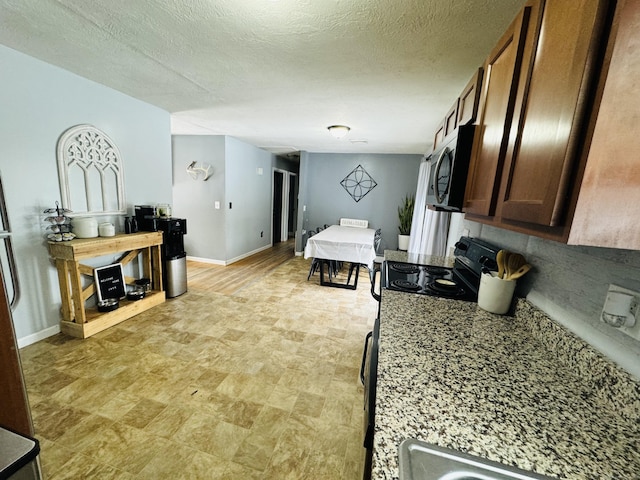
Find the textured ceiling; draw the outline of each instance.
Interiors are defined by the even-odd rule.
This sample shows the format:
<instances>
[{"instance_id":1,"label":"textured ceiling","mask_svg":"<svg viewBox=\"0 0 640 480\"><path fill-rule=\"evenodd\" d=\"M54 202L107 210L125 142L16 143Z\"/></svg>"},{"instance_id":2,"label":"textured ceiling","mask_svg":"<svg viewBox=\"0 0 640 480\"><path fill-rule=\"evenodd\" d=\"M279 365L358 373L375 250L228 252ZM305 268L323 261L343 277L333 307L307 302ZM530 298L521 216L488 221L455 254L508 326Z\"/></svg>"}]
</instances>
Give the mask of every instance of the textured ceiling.
<instances>
[{"instance_id":1,"label":"textured ceiling","mask_svg":"<svg viewBox=\"0 0 640 480\"><path fill-rule=\"evenodd\" d=\"M172 113L172 132L178 134L227 134L275 152L291 151L372 153L424 153L431 145L433 132L458 94L521 7L525 0L30 0L0 0L0 43L162 108ZM327 125L346 124L352 128L346 137L337 141L326 132Z\"/></svg>"}]
</instances>

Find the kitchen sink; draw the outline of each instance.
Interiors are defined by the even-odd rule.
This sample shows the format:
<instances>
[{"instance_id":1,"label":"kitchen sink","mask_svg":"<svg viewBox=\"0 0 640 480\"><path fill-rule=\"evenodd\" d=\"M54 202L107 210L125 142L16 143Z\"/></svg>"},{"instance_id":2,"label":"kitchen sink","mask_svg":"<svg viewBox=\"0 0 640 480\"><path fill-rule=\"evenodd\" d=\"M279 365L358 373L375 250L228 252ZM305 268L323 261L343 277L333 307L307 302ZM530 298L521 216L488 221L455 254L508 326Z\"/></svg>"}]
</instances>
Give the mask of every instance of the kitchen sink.
<instances>
[{"instance_id":1,"label":"kitchen sink","mask_svg":"<svg viewBox=\"0 0 640 480\"><path fill-rule=\"evenodd\" d=\"M399 445L399 480L510 480L514 479L525 480L551 480L548 477L519 469L450 449L441 447L415 439L406 439Z\"/></svg>"}]
</instances>

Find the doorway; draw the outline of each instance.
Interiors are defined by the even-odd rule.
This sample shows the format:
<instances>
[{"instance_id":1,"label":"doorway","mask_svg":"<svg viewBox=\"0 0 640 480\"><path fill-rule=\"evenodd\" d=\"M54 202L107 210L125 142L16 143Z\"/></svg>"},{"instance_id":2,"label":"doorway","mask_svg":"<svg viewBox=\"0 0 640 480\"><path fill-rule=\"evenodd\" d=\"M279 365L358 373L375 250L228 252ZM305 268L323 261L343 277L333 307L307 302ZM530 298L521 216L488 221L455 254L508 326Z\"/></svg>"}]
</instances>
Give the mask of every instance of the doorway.
<instances>
[{"instance_id":1,"label":"doorway","mask_svg":"<svg viewBox=\"0 0 640 480\"><path fill-rule=\"evenodd\" d=\"M284 179L285 175L283 171L274 170L273 175L273 199L272 222L272 242L274 245L282 241L283 204L283 197Z\"/></svg>"},{"instance_id":2,"label":"doorway","mask_svg":"<svg viewBox=\"0 0 640 480\"><path fill-rule=\"evenodd\" d=\"M287 240L294 237L294 232L296 231L297 215L297 207L298 187L297 174L284 170L273 168L273 175L272 224L272 244L276 244Z\"/></svg>"}]
</instances>

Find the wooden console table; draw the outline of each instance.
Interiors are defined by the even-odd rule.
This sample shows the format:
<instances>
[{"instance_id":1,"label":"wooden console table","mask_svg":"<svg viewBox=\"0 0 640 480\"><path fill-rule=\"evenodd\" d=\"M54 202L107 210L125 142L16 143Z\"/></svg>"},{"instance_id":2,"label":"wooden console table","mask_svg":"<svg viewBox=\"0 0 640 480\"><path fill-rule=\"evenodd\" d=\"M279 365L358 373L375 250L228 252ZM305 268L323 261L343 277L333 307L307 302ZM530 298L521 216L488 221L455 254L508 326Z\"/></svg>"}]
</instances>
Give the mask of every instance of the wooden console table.
<instances>
[{"instance_id":1,"label":"wooden console table","mask_svg":"<svg viewBox=\"0 0 640 480\"><path fill-rule=\"evenodd\" d=\"M101 237L86 239L76 239L66 242L49 242L49 252L54 261L57 269L62 303L61 331L69 335L80 338L87 338L165 301L165 294L162 283L162 267L160 247L163 241L162 232L141 232L133 234L121 234L111 237ZM93 267L81 264L80 260L123 252L119 262L125 265L142 254L142 269L145 277L151 280L152 288L143 299L134 301L122 300L118 309L108 312L99 312L96 307L86 308L84 303L97 292L93 277ZM90 276L92 281L89 285L83 288L82 283L82 275ZM125 276L125 283L134 284L135 278Z\"/></svg>"}]
</instances>

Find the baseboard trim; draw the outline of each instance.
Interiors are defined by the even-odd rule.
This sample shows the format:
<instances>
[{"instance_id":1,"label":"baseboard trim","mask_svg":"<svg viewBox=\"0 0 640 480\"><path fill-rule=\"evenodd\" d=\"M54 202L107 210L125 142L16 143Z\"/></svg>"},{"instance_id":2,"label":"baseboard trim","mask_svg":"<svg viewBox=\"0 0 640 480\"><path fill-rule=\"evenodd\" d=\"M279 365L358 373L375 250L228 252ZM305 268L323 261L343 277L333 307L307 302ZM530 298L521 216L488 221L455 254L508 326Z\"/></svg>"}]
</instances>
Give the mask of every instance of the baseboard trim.
<instances>
[{"instance_id":1,"label":"baseboard trim","mask_svg":"<svg viewBox=\"0 0 640 480\"><path fill-rule=\"evenodd\" d=\"M17 339L18 349L23 348L60 333L60 325L55 325L57 326L50 327L30 335Z\"/></svg>"},{"instance_id":2,"label":"baseboard trim","mask_svg":"<svg viewBox=\"0 0 640 480\"><path fill-rule=\"evenodd\" d=\"M200 257L186 256L187 260L203 263L226 266L258 253L268 249L274 246L270 244L259 248L253 251L248 252L232 259L226 261L222 260L218 260Z\"/></svg>"},{"instance_id":3,"label":"baseboard trim","mask_svg":"<svg viewBox=\"0 0 640 480\"><path fill-rule=\"evenodd\" d=\"M225 261L212 259L202 257L186 256L187 260L202 263L218 265L224 266L226 265Z\"/></svg>"},{"instance_id":4,"label":"baseboard trim","mask_svg":"<svg viewBox=\"0 0 640 480\"><path fill-rule=\"evenodd\" d=\"M272 245L270 244L259 248L255 250L234 258L227 261L227 265L231 264L258 253L262 251L266 250L272 247Z\"/></svg>"}]
</instances>

